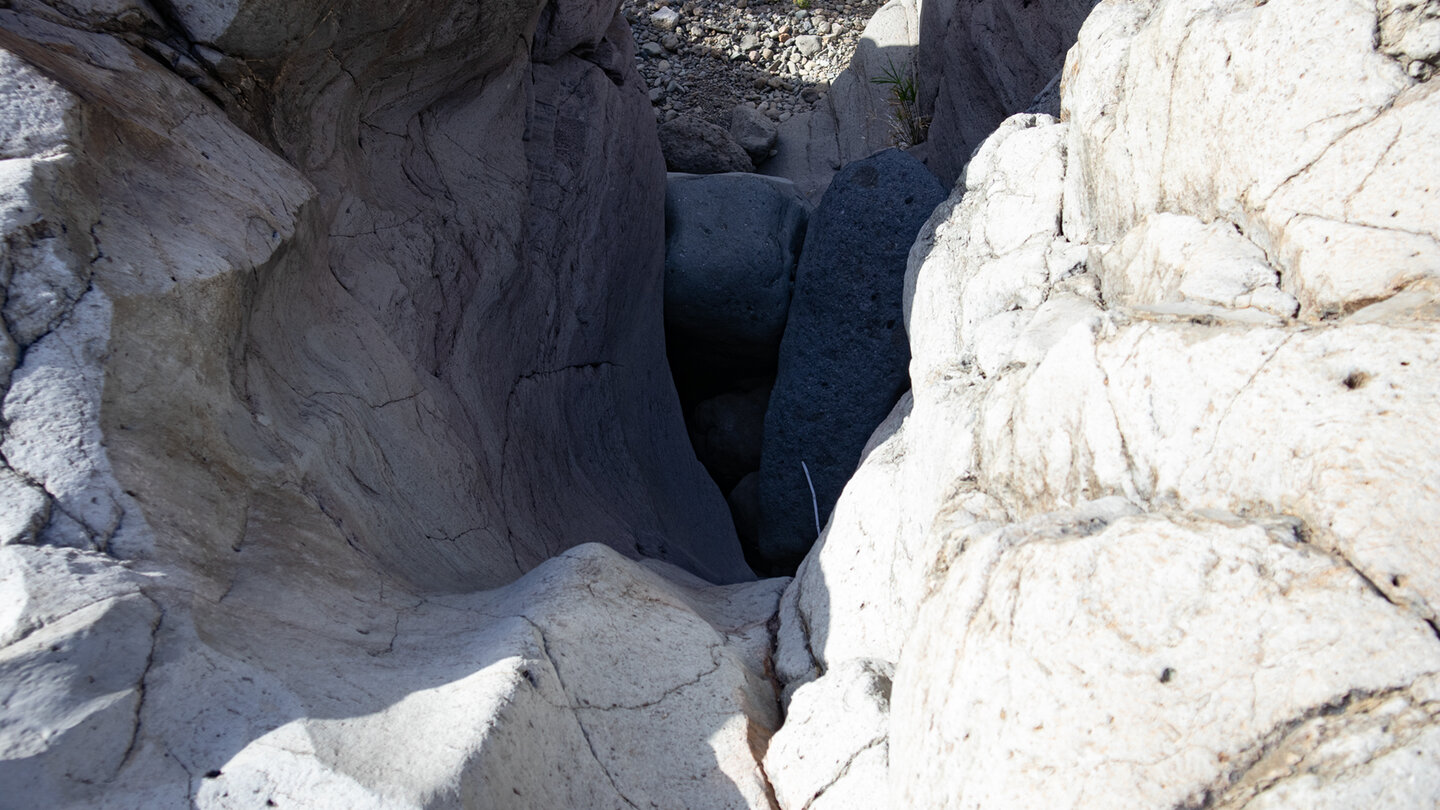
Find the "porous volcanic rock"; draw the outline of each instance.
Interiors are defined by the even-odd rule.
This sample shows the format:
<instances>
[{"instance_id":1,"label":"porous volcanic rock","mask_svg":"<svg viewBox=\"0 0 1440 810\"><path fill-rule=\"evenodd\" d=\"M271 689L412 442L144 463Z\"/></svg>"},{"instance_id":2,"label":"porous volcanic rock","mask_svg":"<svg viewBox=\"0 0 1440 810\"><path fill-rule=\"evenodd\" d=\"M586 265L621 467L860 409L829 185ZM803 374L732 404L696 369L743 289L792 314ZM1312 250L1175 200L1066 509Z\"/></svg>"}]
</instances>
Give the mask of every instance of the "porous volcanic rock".
<instances>
[{"instance_id":1,"label":"porous volcanic rock","mask_svg":"<svg viewBox=\"0 0 1440 810\"><path fill-rule=\"evenodd\" d=\"M670 174L666 197L665 318L672 340L684 340L693 350L727 358L737 356L773 362L789 311L794 276L810 214L810 206L789 181L741 173L715 175Z\"/></svg>"},{"instance_id":2,"label":"porous volcanic rock","mask_svg":"<svg viewBox=\"0 0 1440 810\"><path fill-rule=\"evenodd\" d=\"M910 384L906 370L909 354L902 323L902 297L906 256L914 234L945 193L936 179L917 160L898 150L887 150L842 169L813 214L797 272L795 292L781 348L777 380L766 412L760 483L761 501L760 552L777 565L795 565L815 539L817 518L823 526L869 435Z\"/></svg>"}]
</instances>

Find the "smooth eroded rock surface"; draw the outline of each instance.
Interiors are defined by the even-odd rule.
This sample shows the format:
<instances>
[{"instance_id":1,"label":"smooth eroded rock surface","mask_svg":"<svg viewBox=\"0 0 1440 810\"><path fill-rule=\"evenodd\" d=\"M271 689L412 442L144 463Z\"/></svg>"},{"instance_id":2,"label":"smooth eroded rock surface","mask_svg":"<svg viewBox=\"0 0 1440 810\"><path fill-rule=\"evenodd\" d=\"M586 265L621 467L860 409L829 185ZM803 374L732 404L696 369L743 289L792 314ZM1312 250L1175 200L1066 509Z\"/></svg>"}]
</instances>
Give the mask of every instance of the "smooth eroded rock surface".
<instances>
[{"instance_id":1,"label":"smooth eroded rock surface","mask_svg":"<svg viewBox=\"0 0 1440 810\"><path fill-rule=\"evenodd\" d=\"M665 319L673 340L682 338L692 349L726 357L773 358L783 332L790 305L794 276L810 213L810 206L788 181L751 174L734 173L719 175L670 175L666 195Z\"/></svg>"},{"instance_id":2,"label":"smooth eroded rock surface","mask_svg":"<svg viewBox=\"0 0 1440 810\"><path fill-rule=\"evenodd\" d=\"M36 807L464 807L768 806L760 759L777 718L765 661L777 582L715 589L665 563L658 574L624 557L664 559L716 581L750 581L724 501L691 452L663 352L663 164L624 28L610 6L554 5L189 3L157 16L147 3L15 3L0 8L0 281L5 289L0 347L0 591L0 804ZM695 739L666 742L666 719L679 717Z\"/></svg>"}]
</instances>

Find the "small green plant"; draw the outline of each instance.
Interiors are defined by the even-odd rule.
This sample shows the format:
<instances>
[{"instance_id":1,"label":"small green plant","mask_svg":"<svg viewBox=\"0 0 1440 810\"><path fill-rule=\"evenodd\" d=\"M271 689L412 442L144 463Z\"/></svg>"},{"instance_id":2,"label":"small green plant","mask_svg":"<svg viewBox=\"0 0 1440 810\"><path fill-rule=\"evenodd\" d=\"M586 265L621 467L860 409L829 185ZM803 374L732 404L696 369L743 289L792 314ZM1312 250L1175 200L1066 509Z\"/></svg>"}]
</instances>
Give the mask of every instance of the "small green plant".
<instances>
[{"instance_id":1,"label":"small green plant","mask_svg":"<svg viewBox=\"0 0 1440 810\"><path fill-rule=\"evenodd\" d=\"M871 78L872 83L890 86L891 102L894 109L892 124L892 140L896 146L903 148L923 143L928 138L929 117L920 115L916 82L913 70L897 68L893 60L889 60L886 68L881 71L881 75Z\"/></svg>"},{"instance_id":2,"label":"small green plant","mask_svg":"<svg viewBox=\"0 0 1440 810\"><path fill-rule=\"evenodd\" d=\"M794 0L794 4L796 8L803 9L808 9L811 5L811 0Z\"/></svg>"}]
</instances>

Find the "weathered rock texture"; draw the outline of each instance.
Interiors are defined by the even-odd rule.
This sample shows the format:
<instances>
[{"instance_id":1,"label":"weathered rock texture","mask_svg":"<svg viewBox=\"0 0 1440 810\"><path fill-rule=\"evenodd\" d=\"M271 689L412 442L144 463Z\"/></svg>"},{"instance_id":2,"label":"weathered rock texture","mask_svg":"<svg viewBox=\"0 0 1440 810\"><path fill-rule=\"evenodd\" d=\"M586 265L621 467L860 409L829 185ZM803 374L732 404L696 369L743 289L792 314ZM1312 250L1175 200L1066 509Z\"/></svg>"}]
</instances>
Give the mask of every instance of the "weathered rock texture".
<instances>
[{"instance_id":1,"label":"weathered rock texture","mask_svg":"<svg viewBox=\"0 0 1440 810\"><path fill-rule=\"evenodd\" d=\"M624 27L608 4L339 3L19 3L0 8L0 280L3 284L0 528L6 589L0 646L0 804L31 806L324 806L766 806L758 763L773 719L763 657L768 584L716 591L670 584L600 547L588 547L491 593L564 549L593 540L629 556L659 557L721 582L748 579L725 504L690 452L664 358L661 315L663 165ZM660 645L631 678L613 668L637 648L631 632ZM698 737L675 755L660 729L679 715ZM674 768L637 752L636 746L665 746Z\"/></svg>"},{"instance_id":2,"label":"weathered rock texture","mask_svg":"<svg viewBox=\"0 0 1440 810\"><path fill-rule=\"evenodd\" d=\"M953 184L973 152L1006 116L1047 104L1041 94L1058 74L1070 47L1096 0L980 0L976 2L942 2L924 2L918 32L918 104L922 113L930 117L929 139L923 148L926 162L948 185Z\"/></svg>"},{"instance_id":3,"label":"weathered rock texture","mask_svg":"<svg viewBox=\"0 0 1440 810\"><path fill-rule=\"evenodd\" d=\"M725 129L697 118L682 116L662 124L659 130L660 141L667 167L672 172L708 174L731 172L752 172L754 168L751 157L731 133Z\"/></svg>"},{"instance_id":4,"label":"weathered rock texture","mask_svg":"<svg viewBox=\"0 0 1440 810\"><path fill-rule=\"evenodd\" d=\"M796 266L804 240L811 207L789 181L740 172L717 175L670 174L667 184L665 206L666 233L664 314L671 341L685 341L691 350L727 359L737 356L773 362L787 319Z\"/></svg>"},{"instance_id":5,"label":"weathered rock texture","mask_svg":"<svg viewBox=\"0 0 1440 810\"><path fill-rule=\"evenodd\" d=\"M571 549L504 588L470 594L414 596L387 579L352 568L349 582L326 581L311 570L245 584L218 603L198 597L174 577L148 581L95 552L23 545L0 548L0 592L7 606L0 632L4 709L0 781L3 807L213 807L460 808L769 807L768 788L758 761L779 718L765 673L779 579L717 589L663 563L636 564L597 543Z\"/></svg>"},{"instance_id":6,"label":"weathered rock texture","mask_svg":"<svg viewBox=\"0 0 1440 810\"><path fill-rule=\"evenodd\" d=\"M759 549L764 558L781 570L792 570L816 538L859 459L867 437L910 384L905 369L910 356L904 333L902 305L906 257L912 238L946 193L920 161L892 148L851 164L838 173L812 216L796 275L795 293L780 350L778 375L766 409L759 484L760 506Z\"/></svg>"},{"instance_id":7,"label":"weathered rock texture","mask_svg":"<svg viewBox=\"0 0 1440 810\"><path fill-rule=\"evenodd\" d=\"M920 12L914 0L889 0L867 24L848 67L838 75L826 95L813 112L797 116L780 125L776 154L761 168L764 173L791 179L808 198L818 203L835 173L847 164L894 145L893 132L894 110L888 85L873 82L891 70L900 75L914 76Z\"/></svg>"},{"instance_id":8,"label":"weathered rock texture","mask_svg":"<svg viewBox=\"0 0 1440 810\"><path fill-rule=\"evenodd\" d=\"M1440 796L1437 709L1440 500L1437 297L1440 103L1424 46L1417 44L1424 18L1326 0L1272 0L1267 4L1104 0L1087 21L1064 69L1064 125L1044 115L1011 117L975 154L952 198L937 210L911 252L907 291L913 389L874 435L821 540L782 599L777 667L791 712L771 751L770 776L784 808L839 802L842 785L888 784L890 807L1157 807L1431 806ZM892 665L890 694L861 683Z\"/></svg>"}]
</instances>

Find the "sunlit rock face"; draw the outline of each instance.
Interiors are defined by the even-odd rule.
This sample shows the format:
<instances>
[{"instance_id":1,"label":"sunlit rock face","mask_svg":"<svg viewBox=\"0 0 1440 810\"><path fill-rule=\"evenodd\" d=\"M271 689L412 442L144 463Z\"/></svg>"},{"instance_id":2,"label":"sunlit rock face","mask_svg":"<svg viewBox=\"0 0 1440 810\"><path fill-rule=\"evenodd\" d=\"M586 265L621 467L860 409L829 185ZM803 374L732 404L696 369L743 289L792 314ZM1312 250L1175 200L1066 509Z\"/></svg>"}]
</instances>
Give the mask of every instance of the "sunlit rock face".
<instances>
[{"instance_id":1,"label":"sunlit rock face","mask_svg":"<svg viewBox=\"0 0 1440 810\"><path fill-rule=\"evenodd\" d=\"M903 288L912 386L873 434L796 579L749 581L722 502L689 452L664 361L660 306L663 166L625 35L608 5L25 2L0 8L0 317L0 803L39 807L347 807L1218 808L1432 806L1440 797L1440 549L1440 332L1440 96L1436 92L1435 4L1104 0L1089 15L1061 75L1061 116L1022 114L948 152L958 181L911 246ZM1023 31L1040 3L951 7L949 19ZM1045 72L1018 46L1013 99Z\"/></svg>"},{"instance_id":2,"label":"sunlit rock face","mask_svg":"<svg viewBox=\"0 0 1440 810\"><path fill-rule=\"evenodd\" d=\"M1013 116L983 143L912 249L906 290L913 390L874 435L826 530L782 599L776 666L791 713L771 750L770 774L785 807L846 806L847 786L886 783L891 807L1289 807L1430 806L1440 794L1436 621L1440 467L1437 307L1440 233L1440 99L1433 80L1433 52L1418 44L1424 16L1328 2L1219 3L1105 1L1088 18L1063 72L1063 118ZM825 753L799 764L794 751Z\"/></svg>"}]
</instances>

